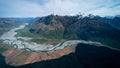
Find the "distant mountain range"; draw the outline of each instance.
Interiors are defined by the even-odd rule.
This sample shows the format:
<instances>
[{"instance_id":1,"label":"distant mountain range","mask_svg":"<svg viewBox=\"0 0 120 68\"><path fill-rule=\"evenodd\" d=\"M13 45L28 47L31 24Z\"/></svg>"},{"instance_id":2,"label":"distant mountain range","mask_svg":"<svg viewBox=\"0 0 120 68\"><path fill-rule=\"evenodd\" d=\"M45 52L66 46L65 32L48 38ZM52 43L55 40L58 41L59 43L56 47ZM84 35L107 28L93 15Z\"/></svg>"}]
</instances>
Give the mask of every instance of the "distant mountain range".
<instances>
[{"instance_id":1,"label":"distant mountain range","mask_svg":"<svg viewBox=\"0 0 120 68\"><path fill-rule=\"evenodd\" d=\"M33 18L33 17L28 17L28 18L6 18L10 20L12 20L18 22L30 23L37 19L37 18ZM38 18L39 18L39 17Z\"/></svg>"},{"instance_id":2,"label":"distant mountain range","mask_svg":"<svg viewBox=\"0 0 120 68\"><path fill-rule=\"evenodd\" d=\"M14 20L10 20L5 18L0 18L0 35L9 30L12 28L14 28L16 26L20 25L21 23L13 21Z\"/></svg>"}]
</instances>

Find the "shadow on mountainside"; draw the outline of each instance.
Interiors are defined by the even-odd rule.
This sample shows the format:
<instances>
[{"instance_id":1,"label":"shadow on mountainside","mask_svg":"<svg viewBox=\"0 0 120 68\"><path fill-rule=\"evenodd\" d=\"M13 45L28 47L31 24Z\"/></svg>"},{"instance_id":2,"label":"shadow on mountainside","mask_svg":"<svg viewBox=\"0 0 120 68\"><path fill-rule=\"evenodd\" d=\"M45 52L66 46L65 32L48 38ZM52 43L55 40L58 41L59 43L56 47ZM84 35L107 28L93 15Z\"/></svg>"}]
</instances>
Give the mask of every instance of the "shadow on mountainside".
<instances>
[{"instance_id":1,"label":"shadow on mountainside","mask_svg":"<svg viewBox=\"0 0 120 68\"><path fill-rule=\"evenodd\" d=\"M119 50L114 50L107 47L101 46L94 46L86 44L81 44L83 43L79 44L78 45L76 49L76 53L75 53L77 57L77 58L84 66L84 68L120 68L120 50L118 51Z\"/></svg>"},{"instance_id":2,"label":"shadow on mountainside","mask_svg":"<svg viewBox=\"0 0 120 68\"><path fill-rule=\"evenodd\" d=\"M0 56L0 68L3 66L5 66L5 57L1 55Z\"/></svg>"},{"instance_id":3,"label":"shadow on mountainside","mask_svg":"<svg viewBox=\"0 0 120 68\"><path fill-rule=\"evenodd\" d=\"M21 66L16 67L12 66L6 65L4 59L5 59L2 55L1 57L3 62L1 62L0 61L0 66L1 66L0 68L116 68L120 68L120 50L114 50L107 47L102 46L98 46L87 44L80 43L76 48L76 49L75 53L72 53L70 54L57 59L43 61L34 63ZM0 60L1 61L1 58Z\"/></svg>"}]
</instances>

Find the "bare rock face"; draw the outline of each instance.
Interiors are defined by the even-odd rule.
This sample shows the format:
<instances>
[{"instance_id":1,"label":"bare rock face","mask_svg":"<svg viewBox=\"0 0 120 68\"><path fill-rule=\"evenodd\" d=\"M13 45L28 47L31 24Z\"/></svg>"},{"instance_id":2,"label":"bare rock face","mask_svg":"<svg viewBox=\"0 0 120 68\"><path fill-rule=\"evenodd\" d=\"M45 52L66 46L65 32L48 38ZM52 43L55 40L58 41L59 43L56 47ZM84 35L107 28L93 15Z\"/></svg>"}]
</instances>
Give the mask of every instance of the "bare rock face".
<instances>
[{"instance_id":1,"label":"bare rock face","mask_svg":"<svg viewBox=\"0 0 120 68\"><path fill-rule=\"evenodd\" d=\"M43 34L48 34L52 32L59 32L59 31L63 32L64 28L64 27L61 22L60 20L59 22L57 17L59 16L55 16L51 15L47 17L43 17L36 21L35 22L35 23L30 25L30 29L31 27L30 31L34 33Z\"/></svg>"}]
</instances>

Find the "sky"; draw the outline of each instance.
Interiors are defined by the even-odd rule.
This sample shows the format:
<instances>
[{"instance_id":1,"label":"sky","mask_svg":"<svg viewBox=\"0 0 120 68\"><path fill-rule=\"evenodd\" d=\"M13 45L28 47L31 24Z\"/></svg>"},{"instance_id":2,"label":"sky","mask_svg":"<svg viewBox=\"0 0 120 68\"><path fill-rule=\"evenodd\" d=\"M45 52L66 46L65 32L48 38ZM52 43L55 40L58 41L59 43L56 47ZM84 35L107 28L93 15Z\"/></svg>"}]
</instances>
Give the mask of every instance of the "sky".
<instances>
[{"instance_id":1,"label":"sky","mask_svg":"<svg viewBox=\"0 0 120 68\"><path fill-rule=\"evenodd\" d=\"M109 16L120 15L120 0L0 0L0 17L39 17L48 15L52 14L63 15L75 15L80 13L89 14L104 16Z\"/></svg>"}]
</instances>

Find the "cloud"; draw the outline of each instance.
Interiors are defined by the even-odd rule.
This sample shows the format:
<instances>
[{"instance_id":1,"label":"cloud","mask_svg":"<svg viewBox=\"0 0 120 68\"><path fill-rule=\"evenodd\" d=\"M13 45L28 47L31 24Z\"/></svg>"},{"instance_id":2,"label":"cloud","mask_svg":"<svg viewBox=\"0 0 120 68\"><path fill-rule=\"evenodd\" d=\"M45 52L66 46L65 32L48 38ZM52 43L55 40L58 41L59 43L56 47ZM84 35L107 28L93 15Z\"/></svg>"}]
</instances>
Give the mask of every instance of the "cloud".
<instances>
[{"instance_id":1,"label":"cloud","mask_svg":"<svg viewBox=\"0 0 120 68\"><path fill-rule=\"evenodd\" d=\"M78 14L79 12L86 13L86 14L91 13L96 15L100 15L104 16L109 15L115 15L119 14L120 10L119 11L120 7L120 0L115 0L117 1L111 0L91 0L93 1L89 0L0 0L0 16L3 17L32 17L43 16L48 15L54 13L54 14L63 15Z\"/></svg>"}]
</instances>

